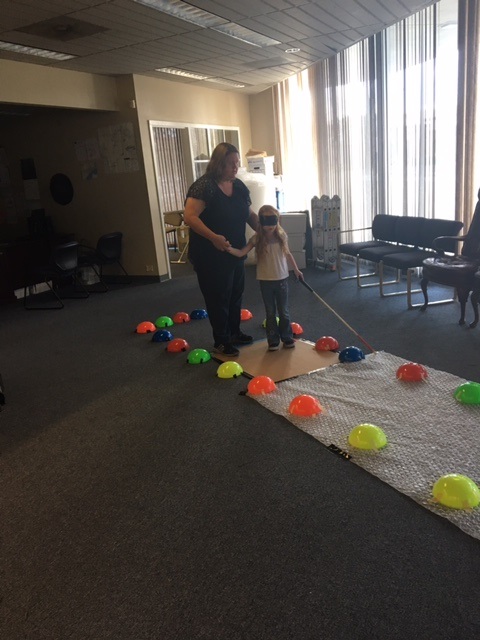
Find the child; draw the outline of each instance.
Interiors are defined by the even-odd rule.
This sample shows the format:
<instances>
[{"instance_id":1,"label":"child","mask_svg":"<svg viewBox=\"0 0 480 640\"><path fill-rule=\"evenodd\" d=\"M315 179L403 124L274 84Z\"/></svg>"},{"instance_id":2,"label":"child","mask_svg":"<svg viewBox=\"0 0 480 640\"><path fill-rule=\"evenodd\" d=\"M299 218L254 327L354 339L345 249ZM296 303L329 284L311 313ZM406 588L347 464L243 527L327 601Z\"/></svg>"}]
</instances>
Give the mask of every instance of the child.
<instances>
[{"instance_id":1,"label":"child","mask_svg":"<svg viewBox=\"0 0 480 640\"><path fill-rule=\"evenodd\" d=\"M280 225L280 215L277 209L270 205L264 205L259 210L259 226L257 232L242 249L228 248L229 252L238 257L243 257L255 246L257 262L256 276L259 281L266 312L266 327L268 346L268 351L277 351L282 340L284 348L294 348L295 344L289 316L288 299L288 286L289 268L293 270L296 277L303 280L303 276L289 250L287 235ZM279 320L277 325L277 314Z\"/></svg>"}]
</instances>

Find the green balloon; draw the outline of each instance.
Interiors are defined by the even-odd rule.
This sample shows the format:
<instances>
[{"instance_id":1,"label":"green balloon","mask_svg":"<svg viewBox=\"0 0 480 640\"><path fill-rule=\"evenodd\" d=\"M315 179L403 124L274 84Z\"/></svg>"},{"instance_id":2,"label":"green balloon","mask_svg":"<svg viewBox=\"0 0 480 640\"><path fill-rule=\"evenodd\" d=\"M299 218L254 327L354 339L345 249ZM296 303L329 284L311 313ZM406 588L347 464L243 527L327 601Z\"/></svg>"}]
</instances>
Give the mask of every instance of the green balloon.
<instances>
[{"instance_id":1,"label":"green balloon","mask_svg":"<svg viewBox=\"0 0 480 640\"><path fill-rule=\"evenodd\" d=\"M158 328L162 328L170 326L173 326L173 321L170 317L166 316L161 316L156 319L154 325Z\"/></svg>"},{"instance_id":2,"label":"green balloon","mask_svg":"<svg viewBox=\"0 0 480 640\"><path fill-rule=\"evenodd\" d=\"M469 477L459 474L447 474L438 479L433 486L432 493L435 500L445 506L456 509L470 509L479 505L480 501L480 489Z\"/></svg>"},{"instance_id":3,"label":"green balloon","mask_svg":"<svg viewBox=\"0 0 480 640\"><path fill-rule=\"evenodd\" d=\"M380 427L370 424L365 423L359 425L352 430L348 438L348 441L350 445L356 448L366 450L377 450L387 446L387 437Z\"/></svg>"},{"instance_id":4,"label":"green balloon","mask_svg":"<svg viewBox=\"0 0 480 640\"><path fill-rule=\"evenodd\" d=\"M204 349L198 348L191 351L188 355L187 361L191 364L199 364L204 363L211 360L211 356L209 352Z\"/></svg>"},{"instance_id":5,"label":"green balloon","mask_svg":"<svg viewBox=\"0 0 480 640\"><path fill-rule=\"evenodd\" d=\"M218 367L217 372L218 377L223 378L231 378L236 377L242 374L243 370L240 364L236 362L232 361L228 361L223 363Z\"/></svg>"},{"instance_id":6,"label":"green balloon","mask_svg":"<svg viewBox=\"0 0 480 640\"><path fill-rule=\"evenodd\" d=\"M468 382L461 385L455 390L454 395L455 399L461 403L475 405L480 404L480 384L475 382Z\"/></svg>"}]
</instances>

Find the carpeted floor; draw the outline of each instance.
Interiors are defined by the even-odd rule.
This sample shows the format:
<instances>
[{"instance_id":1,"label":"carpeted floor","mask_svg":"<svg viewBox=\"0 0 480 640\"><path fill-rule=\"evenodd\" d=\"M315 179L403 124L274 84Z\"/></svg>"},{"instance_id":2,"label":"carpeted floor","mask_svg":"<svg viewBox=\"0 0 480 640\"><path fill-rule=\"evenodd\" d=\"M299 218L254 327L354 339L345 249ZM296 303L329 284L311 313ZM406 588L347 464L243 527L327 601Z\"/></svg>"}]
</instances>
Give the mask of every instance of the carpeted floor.
<instances>
[{"instance_id":1,"label":"carpeted floor","mask_svg":"<svg viewBox=\"0 0 480 640\"><path fill-rule=\"evenodd\" d=\"M472 640L480 635L480 542L359 467L331 453L320 442L244 395L248 379L219 379L215 374L218 362L189 365L185 353L173 354L134 331L139 322L204 306L189 265L176 265L174 281L118 288L82 301L68 301L62 311L26 312L20 304L0 307L0 366L7 403L0 414L1 557L0 637L10 640L98 639L319 640ZM433 307L425 312L407 309L404 297L381 300L376 289L358 290L353 282L339 282L335 274L311 267L305 271L307 281L375 348L464 378L479 381L480 331L458 326L457 305ZM355 344L355 336L301 286L291 282L292 319L304 326L305 338L313 341L322 335L334 335L342 345ZM248 268L244 305L255 315L243 329L262 339L263 307L252 268ZM197 320L175 329L175 336L187 339L191 347L211 348L209 321Z\"/></svg>"}]
</instances>

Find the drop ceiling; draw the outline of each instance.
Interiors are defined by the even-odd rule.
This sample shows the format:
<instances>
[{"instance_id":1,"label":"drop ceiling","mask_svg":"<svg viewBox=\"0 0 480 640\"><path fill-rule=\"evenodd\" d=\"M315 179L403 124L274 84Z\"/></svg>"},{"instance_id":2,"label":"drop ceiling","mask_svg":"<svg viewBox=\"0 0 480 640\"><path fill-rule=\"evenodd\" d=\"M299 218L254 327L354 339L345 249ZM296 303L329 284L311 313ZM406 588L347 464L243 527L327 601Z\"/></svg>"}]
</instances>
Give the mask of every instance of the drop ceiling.
<instances>
[{"instance_id":1,"label":"drop ceiling","mask_svg":"<svg viewBox=\"0 0 480 640\"><path fill-rule=\"evenodd\" d=\"M194 85L252 94L257 93L306 68L317 61L328 57L432 4L431 0L212 0L181 2L201 9L267 38L273 43L266 46L256 46L209 28L204 28L132 0L0 0L0 41L67 54L75 57L61 61L15 52L0 50L0 58L110 76L133 74L152 76ZM207 77L203 80L166 74L155 69L171 68ZM237 87L221 82L234 83Z\"/></svg>"}]
</instances>

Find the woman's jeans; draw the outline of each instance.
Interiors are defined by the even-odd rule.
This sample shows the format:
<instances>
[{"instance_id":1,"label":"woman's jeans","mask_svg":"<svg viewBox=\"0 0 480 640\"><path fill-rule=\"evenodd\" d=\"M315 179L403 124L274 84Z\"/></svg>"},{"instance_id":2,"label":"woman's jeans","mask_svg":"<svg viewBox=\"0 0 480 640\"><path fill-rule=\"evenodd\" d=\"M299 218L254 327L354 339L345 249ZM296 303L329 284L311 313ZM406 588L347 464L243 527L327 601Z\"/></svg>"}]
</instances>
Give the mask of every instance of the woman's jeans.
<instances>
[{"instance_id":1,"label":"woman's jeans","mask_svg":"<svg viewBox=\"0 0 480 640\"><path fill-rule=\"evenodd\" d=\"M275 281L259 280L261 293L265 305L266 315L266 326L267 340L269 345L277 345L280 341L284 342L293 340L293 334L290 322L288 296L288 278ZM277 325L277 314L279 319Z\"/></svg>"}]
</instances>

